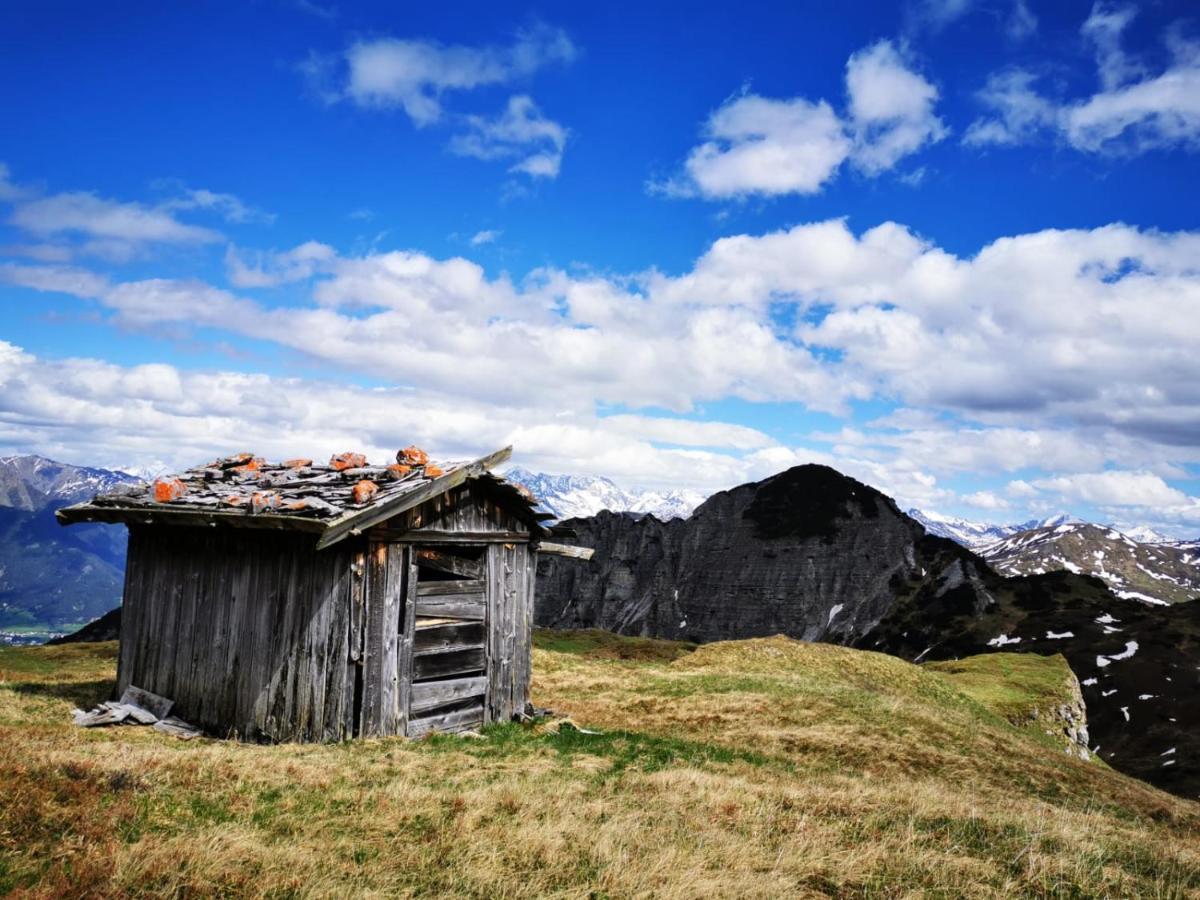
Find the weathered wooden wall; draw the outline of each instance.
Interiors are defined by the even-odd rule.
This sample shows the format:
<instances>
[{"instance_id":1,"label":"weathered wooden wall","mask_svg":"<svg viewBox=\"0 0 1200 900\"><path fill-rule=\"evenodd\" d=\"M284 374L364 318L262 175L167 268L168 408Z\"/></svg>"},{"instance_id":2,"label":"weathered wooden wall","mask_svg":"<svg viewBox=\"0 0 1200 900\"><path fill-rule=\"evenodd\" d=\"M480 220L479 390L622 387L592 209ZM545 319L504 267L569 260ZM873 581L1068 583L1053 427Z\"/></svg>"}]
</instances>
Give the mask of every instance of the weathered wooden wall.
<instances>
[{"instance_id":1,"label":"weathered wooden wall","mask_svg":"<svg viewBox=\"0 0 1200 900\"><path fill-rule=\"evenodd\" d=\"M355 626L365 613L365 545L346 542L316 554L312 536L184 527L132 528L130 536L118 675L119 692L131 683L175 700L175 714L214 733L252 740L336 741L354 735L355 693L363 691L354 671L364 652Z\"/></svg>"},{"instance_id":2,"label":"weathered wooden wall","mask_svg":"<svg viewBox=\"0 0 1200 900\"><path fill-rule=\"evenodd\" d=\"M534 576L527 526L497 503L478 484L467 484L371 529L367 538L346 541L317 552L314 535L190 527L131 527L118 677L120 691L131 683L174 700L177 715L212 732L251 740L328 741L363 735L419 734L436 727L473 727L481 722L505 721L526 708L529 692ZM419 583L417 549L439 546L479 546L477 573L464 581Z\"/></svg>"},{"instance_id":3,"label":"weathered wooden wall","mask_svg":"<svg viewBox=\"0 0 1200 900\"><path fill-rule=\"evenodd\" d=\"M487 721L508 721L516 714L524 713L529 697L534 578L531 553L526 543L494 543L488 547L489 608L488 639L489 680L487 701Z\"/></svg>"}]
</instances>

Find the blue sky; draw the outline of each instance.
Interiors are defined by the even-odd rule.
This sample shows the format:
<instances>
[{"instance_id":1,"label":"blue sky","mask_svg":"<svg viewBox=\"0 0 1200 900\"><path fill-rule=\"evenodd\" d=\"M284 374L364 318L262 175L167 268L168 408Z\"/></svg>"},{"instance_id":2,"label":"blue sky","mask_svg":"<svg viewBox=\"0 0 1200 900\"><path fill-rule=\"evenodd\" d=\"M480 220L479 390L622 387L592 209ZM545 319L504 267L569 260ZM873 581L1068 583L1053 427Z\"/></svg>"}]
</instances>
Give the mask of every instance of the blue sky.
<instances>
[{"instance_id":1,"label":"blue sky","mask_svg":"<svg viewBox=\"0 0 1200 900\"><path fill-rule=\"evenodd\" d=\"M314 2L182 5L23 4L11 12L0 37L0 103L11 126L0 144L0 446L102 465L174 466L245 446L267 455L324 454L355 447L378 455L414 439L449 457L512 441L527 468L603 473L629 485L714 490L803 461L827 462L924 508L1006 522L1057 509L1189 535L1200 532L1200 237L1196 233L1200 123L1200 20L1187 4L1053 4L1022 0L931 0L906 4L748 4L679 13L677 8L459 5L448 11Z\"/></svg>"}]
</instances>

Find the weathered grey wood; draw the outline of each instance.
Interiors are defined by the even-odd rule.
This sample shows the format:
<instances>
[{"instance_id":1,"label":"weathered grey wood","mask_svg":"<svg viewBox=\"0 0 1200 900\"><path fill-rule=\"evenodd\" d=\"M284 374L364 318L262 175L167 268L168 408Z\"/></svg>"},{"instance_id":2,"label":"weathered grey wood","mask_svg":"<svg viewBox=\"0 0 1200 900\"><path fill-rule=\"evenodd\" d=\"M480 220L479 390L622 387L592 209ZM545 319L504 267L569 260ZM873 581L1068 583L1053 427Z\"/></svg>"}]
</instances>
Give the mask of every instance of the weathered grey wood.
<instances>
[{"instance_id":1,"label":"weathered grey wood","mask_svg":"<svg viewBox=\"0 0 1200 900\"><path fill-rule=\"evenodd\" d=\"M423 582L419 582L417 588L417 596L421 598L460 594L483 594L486 585L483 579L477 580L454 580Z\"/></svg>"},{"instance_id":2,"label":"weathered grey wood","mask_svg":"<svg viewBox=\"0 0 1200 900\"><path fill-rule=\"evenodd\" d=\"M483 621L464 622L459 621L417 630L413 637L413 652L422 653L452 646L486 646L486 631Z\"/></svg>"},{"instance_id":3,"label":"weathered grey wood","mask_svg":"<svg viewBox=\"0 0 1200 900\"><path fill-rule=\"evenodd\" d=\"M413 675L414 685L422 680L447 677L485 671L486 653L485 648L471 647L450 652L413 656Z\"/></svg>"},{"instance_id":4,"label":"weathered grey wood","mask_svg":"<svg viewBox=\"0 0 1200 900\"><path fill-rule=\"evenodd\" d=\"M396 544L389 544L389 552L404 568L404 607L398 657L398 670L400 678L399 704L398 734L407 735L411 709L411 694L413 686L413 653L416 629L415 622L419 571L413 548Z\"/></svg>"},{"instance_id":5,"label":"weathered grey wood","mask_svg":"<svg viewBox=\"0 0 1200 900\"><path fill-rule=\"evenodd\" d=\"M360 533L432 498L443 494L473 477L478 477L494 466L502 463L511 457L512 448L509 446L467 465L461 467L432 480L419 489L402 494L392 501L347 514L328 524L317 545L318 550L330 546L351 535Z\"/></svg>"},{"instance_id":6,"label":"weathered grey wood","mask_svg":"<svg viewBox=\"0 0 1200 900\"><path fill-rule=\"evenodd\" d=\"M398 531L389 535L388 540L418 543L469 544L478 544L520 542L528 541L530 537L528 532L518 531L464 532L417 530Z\"/></svg>"},{"instance_id":7,"label":"weathered grey wood","mask_svg":"<svg viewBox=\"0 0 1200 900\"><path fill-rule=\"evenodd\" d=\"M382 686L383 694L381 702L383 710L382 733L389 735L404 734L401 708L399 662L399 648L401 633L405 620L403 616L407 561L404 553L396 554L388 544L379 544L380 552L386 567L385 591L386 617L382 639L385 661Z\"/></svg>"},{"instance_id":8,"label":"weathered grey wood","mask_svg":"<svg viewBox=\"0 0 1200 900\"><path fill-rule=\"evenodd\" d=\"M87 522L123 523L134 525L167 525L188 527L209 526L225 526L239 528L296 531L315 534L325 532L328 523L322 520L262 513L252 514L246 511L227 512L218 510L195 511L144 506L140 507L98 507L84 503L59 509L55 515L60 524Z\"/></svg>"},{"instance_id":9,"label":"weathered grey wood","mask_svg":"<svg viewBox=\"0 0 1200 900\"><path fill-rule=\"evenodd\" d=\"M416 550L416 560L419 567L469 578L478 579L484 577L486 566L483 561L470 559L440 550L422 547Z\"/></svg>"},{"instance_id":10,"label":"weathered grey wood","mask_svg":"<svg viewBox=\"0 0 1200 900\"><path fill-rule=\"evenodd\" d=\"M483 697L487 687L487 676L476 676L475 677L416 683L412 687L410 714L424 713L440 707L474 697Z\"/></svg>"},{"instance_id":11,"label":"weathered grey wood","mask_svg":"<svg viewBox=\"0 0 1200 900\"><path fill-rule=\"evenodd\" d=\"M534 548L537 552L554 555L585 560L589 560L594 556L595 549L542 541Z\"/></svg>"},{"instance_id":12,"label":"weathered grey wood","mask_svg":"<svg viewBox=\"0 0 1200 900\"><path fill-rule=\"evenodd\" d=\"M444 595L433 597L418 597L415 604L417 616L444 617L484 621L487 609L487 605L483 595L479 593L465 594Z\"/></svg>"},{"instance_id":13,"label":"weathered grey wood","mask_svg":"<svg viewBox=\"0 0 1200 900\"><path fill-rule=\"evenodd\" d=\"M409 737L420 737L435 731L442 732L453 732L465 730L484 724L484 708L482 702L465 708L442 714L428 716L411 720L409 724Z\"/></svg>"},{"instance_id":14,"label":"weathered grey wood","mask_svg":"<svg viewBox=\"0 0 1200 900\"><path fill-rule=\"evenodd\" d=\"M174 717L170 717L159 721L152 726L156 730L186 740L202 736L202 731L194 726L180 719Z\"/></svg>"},{"instance_id":15,"label":"weathered grey wood","mask_svg":"<svg viewBox=\"0 0 1200 900\"><path fill-rule=\"evenodd\" d=\"M135 706L147 711L157 718L165 718L170 712L173 705L172 700L131 685L122 692L119 702L123 705Z\"/></svg>"}]
</instances>

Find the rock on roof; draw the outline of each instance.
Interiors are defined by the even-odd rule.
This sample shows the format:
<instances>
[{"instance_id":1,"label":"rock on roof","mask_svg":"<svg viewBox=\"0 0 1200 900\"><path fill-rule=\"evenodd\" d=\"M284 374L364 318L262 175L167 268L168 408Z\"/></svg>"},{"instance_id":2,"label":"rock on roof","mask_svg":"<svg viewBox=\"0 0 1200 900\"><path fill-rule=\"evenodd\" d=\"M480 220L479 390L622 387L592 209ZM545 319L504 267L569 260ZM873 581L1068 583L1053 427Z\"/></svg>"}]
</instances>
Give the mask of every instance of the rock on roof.
<instances>
[{"instance_id":1,"label":"rock on roof","mask_svg":"<svg viewBox=\"0 0 1200 900\"><path fill-rule=\"evenodd\" d=\"M534 512L536 501L526 489L490 474L487 470L511 456L511 447L471 462L434 464L420 448L410 447L398 452L396 464L370 466L363 454L351 452L334 455L325 466L300 458L273 464L249 452L222 458L181 473L127 485L56 513L62 525L82 521L139 522L178 520L180 514L235 525L291 528L328 533L321 545L332 543L354 530L367 527L471 479L485 479L536 531L539 515Z\"/></svg>"}]
</instances>

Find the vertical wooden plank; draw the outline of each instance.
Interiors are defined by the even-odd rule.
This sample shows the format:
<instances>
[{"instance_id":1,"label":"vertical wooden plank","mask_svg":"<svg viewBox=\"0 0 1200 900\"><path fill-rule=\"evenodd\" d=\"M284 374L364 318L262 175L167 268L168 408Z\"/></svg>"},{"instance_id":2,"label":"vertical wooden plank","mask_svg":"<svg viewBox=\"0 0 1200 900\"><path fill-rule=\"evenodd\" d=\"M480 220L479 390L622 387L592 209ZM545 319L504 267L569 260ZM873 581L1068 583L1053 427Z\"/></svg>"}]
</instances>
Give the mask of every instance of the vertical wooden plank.
<instances>
[{"instance_id":1,"label":"vertical wooden plank","mask_svg":"<svg viewBox=\"0 0 1200 900\"><path fill-rule=\"evenodd\" d=\"M363 733L363 715L360 706L362 685L365 681L365 663L366 575L366 554L363 547L354 547L350 576L347 584L350 613L349 638L351 663L347 672L345 705L350 735L355 736Z\"/></svg>"},{"instance_id":2,"label":"vertical wooden plank","mask_svg":"<svg viewBox=\"0 0 1200 900\"><path fill-rule=\"evenodd\" d=\"M377 553L385 574L383 589L384 594L382 628L380 637L382 664L381 669L381 734L388 735L403 734L400 710L400 692L398 663L405 574L405 560L403 555L392 554L389 543L379 543Z\"/></svg>"},{"instance_id":3,"label":"vertical wooden plank","mask_svg":"<svg viewBox=\"0 0 1200 900\"><path fill-rule=\"evenodd\" d=\"M513 702L513 713L519 715L524 714L528 704L531 675L532 604L534 584L531 561L533 555L526 544L518 544L516 549L517 584L515 598L515 642L513 650L514 665Z\"/></svg>"},{"instance_id":4,"label":"vertical wooden plank","mask_svg":"<svg viewBox=\"0 0 1200 900\"><path fill-rule=\"evenodd\" d=\"M401 630L397 661L398 687L398 709L397 734L408 735L408 723L410 716L413 667L412 663L415 628L415 616L418 576L415 547L398 544L390 544L389 557L400 565L404 574L403 581L403 604L401 616Z\"/></svg>"},{"instance_id":5,"label":"vertical wooden plank","mask_svg":"<svg viewBox=\"0 0 1200 900\"><path fill-rule=\"evenodd\" d=\"M503 721L503 706L499 662L503 655L503 570L502 547L497 544L491 544L486 548L487 570L487 612L486 616L487 636L486 673L488 680L485 708L485 723Z\"/></svg>"},{"instance_id":6,"label":"vertical wooden plank","mask_svg":"<svg viewBox=\"0 0 1200 900\"><path fill-rule=\"evenodd\" d=\"M132 681L138 659L137 646L144 606L141 588L141 577L144 572L143 536L139 529L129 528L128 533L126 564L122 602L120 638L118 648L117 696L121 695Z\"/></svg>"},{"instance_id":7,"label":"vertical wooden plank","mask_svg":"<svg viewBox=\"0 0 1200 900\"><path fill-rule=\"evenodd\" d=\"M378 736L382 734L383 711L382 707L384 662L383 657L383 635L385 615L386 544L370 543L367 555L364 644L363 728L362 733L366 736Z\"/></svg>"},{"instance_id":8,"label":"vertical wooden plank","mask_svg":"<svg viewBox=\"0 0 1200 900\"><path fill-rule=\"evenodd\" d=\"M331 614L328 628L326 649L327 661L323 740L337 741L350 737L351 733L346 720L346 680L351 667L350 655L349 594L348 587L352 557L345 547L341 546L316 553L318 568L316 582Z\"/></svg>"}]
</instances>

